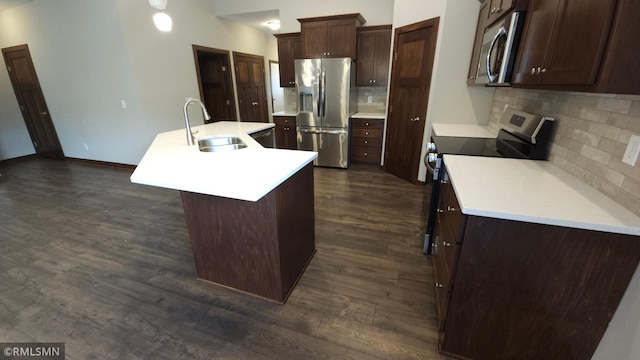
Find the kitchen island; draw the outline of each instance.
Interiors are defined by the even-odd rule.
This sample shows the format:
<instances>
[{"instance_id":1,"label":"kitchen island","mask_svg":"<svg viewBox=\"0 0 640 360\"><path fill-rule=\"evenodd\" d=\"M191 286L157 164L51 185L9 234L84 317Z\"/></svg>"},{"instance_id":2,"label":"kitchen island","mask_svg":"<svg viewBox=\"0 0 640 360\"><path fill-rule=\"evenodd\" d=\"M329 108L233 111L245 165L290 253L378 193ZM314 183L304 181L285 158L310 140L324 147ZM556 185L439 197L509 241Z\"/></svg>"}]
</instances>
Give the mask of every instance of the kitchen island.
<instances>
[{"instance_id":1,"label":"kitchen island","mask_svg":"<svg viewBox=\"0 0 640 360\"><path fill-rule=\"evenodd\" d=\"M440 351L446 355L462 359L591 359L640 262L640 217L634 214L550 162L512 159L450 155L443 156L448 177L441 183L442 191L439 197L433 251L436 305L441 336Z\"/></svg>"},{"instance_id":2,"label":"kitchen island","mask_svg":"<svg viewBox=\"0 0 640 360\"><path fill-rule=\"evenodd\" d=\"M178 190L181 194L197 275L201 279L277 302L284 303L315 252L314 224L313 161L318 155L314 152L262 148L250 135L271 128L275 124L240 122L218 122L192 127L196 137L196 146L187 146L185 129L158 134L131 177L131 182ZM237 136L246 144L247 148L216 152L200 152L197 139L214 136Z\"/></svg>"}]
</instances>

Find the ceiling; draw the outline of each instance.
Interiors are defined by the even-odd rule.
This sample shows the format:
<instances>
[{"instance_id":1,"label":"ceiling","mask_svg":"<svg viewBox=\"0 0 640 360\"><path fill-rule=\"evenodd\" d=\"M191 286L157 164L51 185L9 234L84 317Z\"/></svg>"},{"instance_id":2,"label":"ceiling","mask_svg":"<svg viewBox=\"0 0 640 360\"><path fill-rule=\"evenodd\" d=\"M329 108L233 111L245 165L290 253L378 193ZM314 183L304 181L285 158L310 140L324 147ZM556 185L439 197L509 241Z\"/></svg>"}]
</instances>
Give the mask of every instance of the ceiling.
<instances>
[{"instance_id":1,"label":"ceiling","mask_svg":"<svg viewBox=\"0 0 640 360\"><path fill-rule=\"evenodd\" d=\"M0 12L1 12L10 8L22 5L30 2L33 0L0 0Z\"/></svg>"},{"instance_id":2,"label":"ceiling","mask_svg":"<svg viewBox=\"0 0 640 360\"><path fill-rule=\"evenodd\" d=\"M279 10L267 10L269 11L264 11L245 13L220 16L221 18L240 23L247 26L251 27L269 34L279 33L279 30L272 30L268 27L266 25L267 22L273 20L279 20Z\"/></svg>"}]
</instances>

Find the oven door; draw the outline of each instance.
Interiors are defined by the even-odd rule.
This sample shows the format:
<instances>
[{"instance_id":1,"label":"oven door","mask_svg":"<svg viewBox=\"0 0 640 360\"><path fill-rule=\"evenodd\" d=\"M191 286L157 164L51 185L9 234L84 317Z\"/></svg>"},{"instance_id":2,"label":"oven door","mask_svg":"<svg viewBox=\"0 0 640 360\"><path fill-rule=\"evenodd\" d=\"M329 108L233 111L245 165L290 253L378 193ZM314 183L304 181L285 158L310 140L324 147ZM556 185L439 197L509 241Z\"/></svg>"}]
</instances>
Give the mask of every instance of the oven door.
<instances>
[{"instance_id":1,"label":"oven door","mask_svg":"<svg viewBox=\"0 0 640 360\"><path fill-rule=\"evenodd\" d=\"M476 79L476 84L483 84L489 86L510 86L510 81L522 27L524 18L523 13L515 12L487 29L484 36Z\"/></svg>"}]
</instances>

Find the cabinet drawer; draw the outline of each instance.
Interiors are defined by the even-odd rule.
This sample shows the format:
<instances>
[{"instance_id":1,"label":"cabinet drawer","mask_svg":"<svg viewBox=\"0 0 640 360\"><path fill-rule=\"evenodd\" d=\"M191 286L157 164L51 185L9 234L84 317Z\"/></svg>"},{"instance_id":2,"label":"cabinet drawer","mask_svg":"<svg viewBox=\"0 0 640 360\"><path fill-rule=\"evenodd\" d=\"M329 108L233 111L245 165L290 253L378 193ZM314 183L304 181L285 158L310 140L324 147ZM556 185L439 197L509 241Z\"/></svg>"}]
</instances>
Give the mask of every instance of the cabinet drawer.
<instances>
[{"instance_id":1,"label":"cabinet drawer","mask_svg":"<svg viewBox=\"0 0 640 360\"><path fill-rule=\"evenodd\" d=\"M382 143L381 139L377 138L367 138L353 137L351 142L352 146L364 147L376 149L380 150L381 148Z\"/></svg>"},{"instance_id":2,"label":"cabinet drawer","mask_svg":"<svg viewBox=\"0 0 640 360\"><path fill-rule=\"evenodd\" d=\"M350 154L352 162L358 162L376 164L380 163L381 156L381 152L380 148L367 147L361 146L353 146Z\"/></svg>"},{"instance_id":3,"label":"cabinet drawer","mask_svg":"<svg viewBox=\"0 0 640 360\"><path fill-rule=\"evenodd\" d=\"M273 119L274 119L274 123L278 125L288 125L294 127L296 126L296 117L292 116L274 116Z\"/></svg>"},{"instance_id":4,"label":"cabinet drawer","mask_svg":"<svg viewBox=\"0 0 640 360\"><path fill-rule=\"evenodd\" d=\"M352 127L354 130L356 129L363 130L361 129L382 130L383 128L383 120L381 119L370 119L352 118Z\"/></svg>"},{"instance_id":5,"label":"cabinet drawer","mask_svg":"<svg viewBox=\"0 0 640 360\"><path fill-rule=\"evenodd\" d=\"M372 129L359 129L353 128L352 131L352 136L354 137L361 138L382 139L382 130Z\"/></svg>"}]
</instances>

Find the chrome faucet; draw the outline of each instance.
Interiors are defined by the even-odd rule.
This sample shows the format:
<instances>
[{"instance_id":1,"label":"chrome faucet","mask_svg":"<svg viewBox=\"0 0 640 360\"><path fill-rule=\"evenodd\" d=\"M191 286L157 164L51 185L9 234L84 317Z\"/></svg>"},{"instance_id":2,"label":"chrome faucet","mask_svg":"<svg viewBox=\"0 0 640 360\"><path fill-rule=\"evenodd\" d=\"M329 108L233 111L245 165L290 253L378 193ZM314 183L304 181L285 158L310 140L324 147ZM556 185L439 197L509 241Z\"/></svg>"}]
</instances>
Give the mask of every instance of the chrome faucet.
<instances>
[{"instance_id":1,"label":"chrome faucet","mask_svg":"<svg viewBox=\"0 0 640 360\"><path fill-rule=\"evenodd\" d=\"M195 102L200 105L204 114L205 120L210 120L211 118L204 105L200 100L193 98L187 98L183 109L185 121L187 140L188 146L192 146L195 145L195 139L191 129L188 116L187 109L190 104Z\"/></svg>"}]
</instances>

